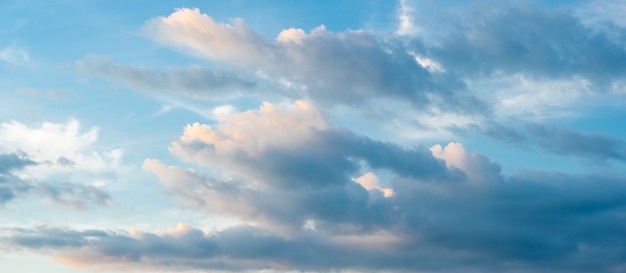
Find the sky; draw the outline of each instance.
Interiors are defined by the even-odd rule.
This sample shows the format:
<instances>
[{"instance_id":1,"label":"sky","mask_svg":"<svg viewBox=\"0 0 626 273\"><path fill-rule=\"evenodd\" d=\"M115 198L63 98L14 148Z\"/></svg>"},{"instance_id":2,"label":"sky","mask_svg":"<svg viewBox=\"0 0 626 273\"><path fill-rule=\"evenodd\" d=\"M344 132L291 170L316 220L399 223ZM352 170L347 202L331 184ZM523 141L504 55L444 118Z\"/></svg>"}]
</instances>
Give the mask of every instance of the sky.
<instances>
[{"instance_id":1,"label":"sky","mask_svg":"<svg viewBox=\"0 0 626 273\"><path fill-rule=\"evenodd\" d=\"M488 1L376 0L300 1L272 0L246 1L129 1L0 1L0 271L12 273L165 272L547 272L626 272L626 19L626 1Z\"/></svg>"}]
</instances>

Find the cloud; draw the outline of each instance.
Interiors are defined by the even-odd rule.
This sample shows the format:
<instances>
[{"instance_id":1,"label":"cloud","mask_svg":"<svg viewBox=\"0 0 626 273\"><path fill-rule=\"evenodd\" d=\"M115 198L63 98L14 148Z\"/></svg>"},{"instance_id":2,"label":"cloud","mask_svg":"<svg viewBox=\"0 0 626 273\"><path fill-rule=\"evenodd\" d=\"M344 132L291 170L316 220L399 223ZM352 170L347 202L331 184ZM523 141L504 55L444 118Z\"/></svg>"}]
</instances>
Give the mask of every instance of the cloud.
<instances>
[{"instance_id":1,"label":"cloud","mask_svg":"<svg viewBox=\"0 0 626 273\"><path fill-rule=\"evenodd\" d=\"M109 205L114 204L105 186L106 181L116 177L116 173L123 170L120 165L123 152L118 149L102 151L94 148L98 133L97 128L92 128L86 132L81 132L79 121L71 120L64 124L44 122L40 128L32 128L16 121L5 123L0 123L0 152L6 152L0 155L0 183L2 187L3 203L28 195L40 196L43 201L53 204L71 208L80 209L95 205Z\"/></svg>"},{"instance_id":2,"label":"cloud","mask_svg":"<svg viewBox=\"0 0 626 273\"><path fill-rule=\"evenodd\" d=\"M216 123L211 125L196 123L185 127L182 136L171 143L170 152L182 160L196 165L193 169L167 165L156 159L146 159L142 169L155 175L166 193L183 206L209 215L220 214L238 219L242 224L218 230L203 230L182 224L165 231L82 230L60 227L5 228L0 231L0 240L6 250L50 253L67 265L91 267L95 269L194 270L244 271L251 270L325 272L331 270L381 271L470 272L619 272L623 266L624 236L622 213L626 205L626 177L619 174L570 174L529 171L503 175L498 164L458 143L434 146L429 149L374 140L331 125L309 102L299 101L290 105L278 106L265 102L259 109L235 113L224 113ZM10 166L20 166L26 163L9 156Z\"/></svg>"},{"instance_id":3,"label":"cloud","mask_svg":"<svg viewBox=\"0 0 626 273\"><path fill-rule=\"evenodd\" d=\"M256 200L247 198L243 188L237 188L236 180L215 182L190 170L166 166L155 160L147 160L143 168L156 174L168 191L180 190L180 199L205 198L206 203L239 195L241 200L231 199L224 203L226 209L241 206L241 202L257 202L253 208L268 214L268 203L274 203L285 211L305 215L299 229L284 230L269 224L235 226L221 230L206 231L183 224L169 230L152 232L109 230L83 230L49 227L23 228L4 228L0 233L5 249L40 251L55 250L56 259L70 265L104 269L184 270L221 270L226 271L267 270L281 272L296 270L319 272L339 270L406 272L410 271L443 272L619 272L624 265L623 258L624 248L623 211L625 207L626 177L615 175L573 175L535 171L503 176L487 157L468 151L462 144L453 143L443 147L434 147L434 152L445 159L451 170L461 166L471 179L471 172L488 169L492 174L479 184L470 179L459 183L429 183L411 178L398 176L390 183L395 195L388 198L365 193L365 189L353 181L353 195L345 195L345 189L331 185L324 186L326 193L308 208L302 198L321 193L314 187L305 192L295 188L244 188L255 192ZM321 214L310 214L311 211L323 211L325 206L331 208L337 217ZM337 203L337 199L354 199L349 203ZM370 225L371 229L354 229L359 225ZM360 211L368 214L354 217Z\"/></svg>"},{"instance_id":4,"label":"cloud","mask_svg":"<svg viewBox=\"0 0 626 273\"><path fill-rule=\"evenodd\" d=\"M21 65L29 61L29 55L26 50L17 46L13 44L0 49L0 61L10 65Z\"/></svg>"},{"instance_id":5,"label":"cloud","mask_svg":"<svg viewBox=\"0 0 626 273\"><path fill-rule=\"evenodd\" d=\"M282 85L289 90L293 98L302 99L306 98L328 105L358 105L380 97L409 102L420 108L429 107L444 107L449 111L473 113L485 111L488 107L482 102L466 92L465 85L451 75L439 72L434 74L419 64L401 43L393 39L388 40L380 39L373 33L361 30L336 33L327 31L323 25L307 33L303 30L291 28L281 32L274 41L265 39L255 32L240 19L236 19L230 24L217 22L197 9L182 8L167 16L154 18L146 23L145 32L156 41L216 62L228 64L261 76L265 79ZM466 107L454 107L462 105Z\"/></svg>"},{"instance_id":6,"label":"cloud","mask_svg":"<svg viewBox=\"0 0 626 273\"><path fill-rule=\"evenodd\" d=\"M123 151L119 149L112 149L98 152L94 147L98 137L98 128L93 127L85 132L81 132L80 123L76 120L69 120L66 124L58 123L44 122L39 128L31 127L17 121L0 123L0 149L8 152L16 150L22 151L35 161L46 164L39 164L40 171L53 170L59 171L66 170L78 170L94 172L108 172L119 166Z\"/></svg>"},{"instance_id":7,"label":"cloud","mask_svg":"<svg viewBox=\"0 0 626 273\"><path fill-rule=\"evenodd\" d=\"M610 23L614 24L622 28L626 27L626 20L621 14L626 11L625 9L626 1L623 0L611 1L593 0L576 7L576 13L580 16L584 23L591 26L595 26Z\"/></svg>"},{"instance_id":8,"label":"cloud","mask_svg":"<svg viewBox=\"0 0 626 273\"><path fill-rule=\"evenodd\" d=\"M13 170L17 169L21 169L27 166L36 165L36 163L30 159L26 158L22 155L13 153L14 154L0 154L0 174L4 174L8 173Z\"/></svg>"},{"instance_id":9,"label":"cloud","mask_svg":"<svg viewBox=\"0 0 626 273\"><path fill-rule=\"evenodd\" d=\"M437 42L438 46L429 49L430 55L447 69L460 74L462 78L485 77L501 74L520 74L539 79L562 79L577 76L588 80L598 87L598 91L602 90L605 82L620 78L625 74L626 50L623 45L623 38L614 41L606 31L598 31L585 25L570 11L562 9L546 9L527 3L511 3L489 2L481 5L472 5L457 13L455 19L449 23L450 30L441 35Z\"/></svg>"},{"instance_id":10,"label":"cloud","mask_svg":"<svg viewBox=\"0 0 626 273\"><path fill-rule=\"evenodd\" d=\"M33 187L28 183L26 183L19 178L12 174L14 171L19 170L32 165L36 165L35 162L27 158L22 154L12 153L14 154L0 154L0 206L27 193Z\"/></svg>"},{"instance_id":11,"label":"cloud","mask_svg":"<svg viewBox=\"0 0 626 273\"><path fill-rule=\"evenodd\" d=\"M560 155L574 157L583 160L594 162L599 162L613 160L622 162L626 161L626 142L616 138L602 134L584 133L557 126L544 125L537 123L527 123L520 129L513 127L496 123L492 123L479 130L483 133L497 140L522 147L531 148L538 148L544 151Z\"/></svg>"},{"instance_id":12,"label":"cloud","mask_svg":"<svg viewBox=\"0 0 626 273\"><path fill-rule=\"evenodd\" d=\"M420 29L414 24L413 15L413 10L412 6L407 3L407 0L399 0L399 7L397 13L399 23L398 30L395 32L399 35L409 35L418 33Z\"/></svg>"},{"instance_id":13,"label":"cloud","mask_svg":"<svg viewBox=\"0 0 626 273\"><path fill-rule=\"evenodd\" d=\"M311 217L316 219L317 226L322 228L326 222L343 222L357 229L368 229L372 227L363 219L385 217L381 210L385 210L389 202L385 197L391 197L393 190L367 179L367 173L360 171L362 163L371 168L418 180L444 182L463 181L464 175L455 169L448 169L443 162L433 157L430 151L422 147L407 148L391 143L377 141L330 126L309 102L299 101L286 108L281 108L265 102L260 109L222 116L215 126L196 123L185 127L183 135L170 146L171 153L183 160L217 172L217 176L204 176L193 171L165 165L154 159L144 161L144 169L155 174L169 193L186 206L205 211L239 217L244 220L275 224L298 229ZM317 206L324 202L327 206Z\"/></svg>"},{"instance_id":14,"label":"cloud","mask_svg":"<svg viewBox=\"0 0 626 273\"><path fill-rule=\"evenodd\" d=\"M256 83L250 80L245 79L236 73L224 71L216 71L200 66L193 66L182 68L177 68L159 69L151 67L123 65L114 63L111 59L101 56L90 56L85 60L75 61L76 68L81 72L104 78L114 82L122 83L134 88L150 92L158 92L162 94L174 94L179 93L196 99L213 100L220 98L224 98L235 97L254 92L256 88Z\"/></svg>"},{"instance_id":15,"label":"cloud","mask_svg":"<svg viewBox=\"0 0 626 273\"><path fill-rule=\"evenodd\" d=\"M108 205L113 204L111 197L104 189L93 186L89 186L65 182L41 181L29 178L25 174L31 172L33 168L41 164L30 159L23 153L12 153L10 154L0 154L0 206L15 199L31 194L37 195L47 202L57 205L78 209L85 208L93 204L100 205ZM30 169L26 170L27 166Z\"/></svg>"}]
</instances>

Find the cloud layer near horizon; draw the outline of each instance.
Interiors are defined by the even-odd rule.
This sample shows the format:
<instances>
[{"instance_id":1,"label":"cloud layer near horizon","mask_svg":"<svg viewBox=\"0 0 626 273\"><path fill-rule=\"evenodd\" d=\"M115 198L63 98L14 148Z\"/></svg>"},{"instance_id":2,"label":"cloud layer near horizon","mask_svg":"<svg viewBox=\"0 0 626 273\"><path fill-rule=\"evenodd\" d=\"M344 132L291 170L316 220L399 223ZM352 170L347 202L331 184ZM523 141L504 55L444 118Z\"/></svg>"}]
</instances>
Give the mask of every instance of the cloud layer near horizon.
<instances>
[{"instance_id":1,"label":"cloud layer near horizon","mask_svg":"<svg viewBox=\"0 0 626 273\"><path fill-rule=\"evenodd\" d=\"M535 171L508 175L501 175L499 165L457 143L430 148L404 147L363 137L330 126L308 102L300 101L284 109L267 103L257 110L226 115L214 126L199 124L188 125L180 139L173 141L170 151L182 160L192 162L202 169L213 171L208 174L164 164L154 159L145 160L144 169L156 175L168 194L184 206L209 214L223 214L251 223L213 231L205 231L186 225L164 232L152 232L60 229L47 227L3 230L5 247L36 250L55 249L58 259L69 264L109 268L249 270L269 269L274 270L402 270L451 271L457 264L465 272L476 270L497 271L613 271L623 267L623 236L626 178L619 175L573 175ZM368 187L359 178L380 175L379 187ZM392 194L384 195L383 187L392 190Z\"/></svg>"}]
</instances>

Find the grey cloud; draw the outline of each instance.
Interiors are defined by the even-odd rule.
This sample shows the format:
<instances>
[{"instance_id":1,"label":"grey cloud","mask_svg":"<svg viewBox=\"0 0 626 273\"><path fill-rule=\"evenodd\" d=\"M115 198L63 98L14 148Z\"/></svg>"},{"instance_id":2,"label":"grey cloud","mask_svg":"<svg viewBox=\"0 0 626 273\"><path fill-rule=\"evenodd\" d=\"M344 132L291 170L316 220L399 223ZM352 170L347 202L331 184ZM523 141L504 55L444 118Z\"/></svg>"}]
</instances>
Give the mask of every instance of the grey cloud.
<instances>
[{"instance_id":1,"label":"grey cloud","mask_svg":"<svg viewBox=\"0 0 626 273\"><path fill-rule=\"evenodd\" d=\"M153 92L161 92L165 94L173 94L178 92L193 98L207 99L211 99L237 96L246 93L253 92L256 88L257 83L253 81L243 78L240 73L236 73L224 71L218 71L199 66L193 66L182 68L177 68L159 69L152 67L124 65L115 63L110 58L99 56L91 56L84 60L75 62L77 69L82 72L109 80L113 82L120 83L142 90Z\"/></svg>"},{"instance_id":2,"label":"grey cloud","mask_svg":"<svg viewBox=\"0 0 626 273\"><path fill-rule=\"evenodd\" d=\"M441 34L437 34L437 46L426 49L434 58L442 63L445 68L455 72L465 78L480 76L489 76L499 73L513 74L518 73L539 78L570 78L574 76L581 76L600 86L599 90L612 80L621 78L626 71L626 52L624 36L615 37L608 32L584 25L569 9L546 9L522 2L506 3L494 1L489 1L483 4L467 6L464 11L444 16L438 13L438 18L455 18L446 22L439 22L449 27Z\"/></svg>"},{"instance_id":3,"label":"grey cloud","mask_svg":"<svg viewBox=\"0 0 626 273\"><path fill-rule=\"evenodd\" d=\"M27 194L33 187L31 184L13 175L13 171L19 170L29 166L36 165L37 163L27 158L24 154L18 153L13 153L9 154L0 154L0 206L8 202Z\"/></svg>"},{"instance_id":4,"label":"grey cloud","mask_svg":"<svg viewBox=\"0 0 626 273\"><path fill-rule=\"evenodd\" d=\"M262 226L240 226L210 233L183 226L164 234L110 231L79 231L67 229L39 228L4 231L1 239L6 245L34 250L56 249L65 260L101 268L125 266L148 269L215 270L237 271L262 269L279 271L300 270L319 272L342 270L405 272L409 271L450 272L621 272L625 250L625 238L623 213L626 203L621 197L626 193L626 178L618 176L552 174L540 172L528 172L505 177L504 181L485 184L448 183L440 184L436 189L422 187L413 179L399 179L394 182L394 189L399 196L389 200L397 213L388 215L389 225L367 232L338 233L326 228L295 230L288 234ZM292 200L279 199L283 206L293 206ZM331 204L338 209L345 209L345 204ZM340 220L328 226L340 226ZM316 206L325 206L319 200Z\"/></svg>"},{"instance_id":5,"label":"grey cloud","mask_svg":"<svg viewBox=\"0 0 626 273\"><path fill-rule=\"evenodd\" d=\"M13 170L20 169L24 168L24 167L32 165L36 165L37 163L27 158L23 154L19 153L13 153L9 154L0 154L0 175L6 174Z\"/></svg>"},{"instance_id":6,"label":"grey cloud","mask_svg":"<svg viewBox=\"0 0 626 273\"><path fill-rule=\"evenodd\" d=\"M622 140L602 134L584 133L561 127L531 123L526 124L520 129L515 128L496 123L492 123L486 127L478 130L495 139L524 148L537 148L552 153L566 156L570 156L593 162L612 160L626 162L626 143Z\"/></svg>"},{"instance_id":7,"label":"grey cloud","mask_svg":"<svg viewBox=\"0 0 626 273\"><path fill-rule=\"evenodd\" d=\"M387 214L393 214L391 201L381 196L373 196L361 186L353 182L351 178L359 175L359 160L377 170L383 170L424 183L458 183L467 180L465 174L456 169L449 170L443 161L433 157L429 150L419 147L404 147L391 143L380 142L342 131L317 131L309 141L293 147L272 146L257 155L241 151L230 154L215 154L213 144L195 142L189 143L177 142L175 154L185 161L194 162L208 168L221 169L244 180L254 180L261 185L259 190L250 187L244 182L219 180L200 176L191 172L178 175L192 182L186 187L178 187L176 181L162 181L169 191L184 204L214 213L227 213L258 221L266 221L299 229L308 218L314 218L321 227L329 222L328 228L340 222L355 230L367 230L386 224ZM163 179L170 180L175 178L161 175L153 168L149 169Z\"/></svg>"},{"instance_id":8,"label":"grey cloud","mask_svg":"<svg viewBox=\"0 0 626 273\"><path fill-rule=\"evenodd\" d=\"M67 207L79 209L85 208L91 205L104 205L111 204L112 200L109 194L105 190L95 187L69 183L38 183L35 190L38 194L55 204Z\"/></svg>"},{"instance_id":9,"label":"grey cloud","mask_svg":"<svg viewBox=\"0 0 626 273\"><path fill-rule=\"evenodd\" d=\"M489 105L474 96L467 90L464 82L442 71L434 73L420 65L400 40L390 37L381 38L370 32L350 30L338 33L328 31L322 26L312 30L308 34L301 30L291 29L282 31L275 41L265 39L255 32L240 19L234 20L232 24L218 22L196 9L179 9L167 18L158 17L148 21L145 27L146 33L158 42L178 48L187 53L203 57L218 63L225 63L253 73L262 74L264 78L284 86L289 92L288 96L300 99L310 98L321 104L355 106L379 98L387 98L397 101L408 102L418 109L444 108L448 111L466 113L484 113L489 111Z\"/></svg>"},{"instance_id":10,"label":"grey cloud","mask_svg":"<svg viewBox=\"0 0 626 273\"><path fill-rule=\"evenodd\" d=\"M19 171L28 166L32 166L40 164L28 158L27 155L20 153L13 153L9 154L0 154L0 205L29 194L35 194L56 205L79 209L87 207L93 204L100 205L104 205L112 203L112 199L106 191L96 187L70 183L62 183L47 181L26 180L19 177L14 173ZM63 164L71 163L71 161L65 162L60 157L59 162Z\"/></svg>"},{"instance_id":11,"label":"grey cloud","mask_svg":"<svg viewBox=\"0 0 626 273\"><path fill-rule=\"evenodd\" d=\"M155 160L146 161L143 168L154 173L170 194L183 204L212 213L222 213L259 223L250 233L257 234L259 228L269 237L241 237L222 242L218 254L232 248L245 250L245 257L225 255L235 260L254 261L248 269L305 270L326 271L335 269L446 272L616 272L623 266L624 219L626 178L619 175L574 175L539 172L527 172L504 176L500 172L500 166L482 155L471 153L460 144L450 144L444 148L411 148L355 135L348 131L319 125L306 104L300 103L300 109L282 112L267 105L256 113L248 113L225 118L224 122L233 126L216 125L216 129L199 125L189 126L180 141L175 141L171 151L182 159L215 170L224 171L229 179L199 175L193 171L166 166ZM368 190L350 179L363 171L363 165L375 173L387 173L387 181L394 194L385 198L377 189ZM279 121L287 126L273 129L267 137L290 137L295 142L265 141L258 134L253 142L246 133L254 134L264 127L248 127L250 123L270 125ZM507 141L519 141L532 138L513 130L504 130ZM310 124L324 128L306 130L290 126L288 113L298 118L295 124ZM210 269L215 265L202 265L189 261L182 265ZM292 247L304 245L304 249L291 256ZM377 237L383 241L370 245L361 245ZM315 244L307 240L309 233L316 236Z\"/></svg>"},{"instance_id":12,"label":"grey cloud","mask_svg":"<svg viewBox=\"0 0 626 273\"><path fill-rule=\"evenodd\" d=\"M70 167L75 165L75 162L67 158L62 156L57 159L56 164L63 166L70 166Z\"/></svg>"}]
</instances>

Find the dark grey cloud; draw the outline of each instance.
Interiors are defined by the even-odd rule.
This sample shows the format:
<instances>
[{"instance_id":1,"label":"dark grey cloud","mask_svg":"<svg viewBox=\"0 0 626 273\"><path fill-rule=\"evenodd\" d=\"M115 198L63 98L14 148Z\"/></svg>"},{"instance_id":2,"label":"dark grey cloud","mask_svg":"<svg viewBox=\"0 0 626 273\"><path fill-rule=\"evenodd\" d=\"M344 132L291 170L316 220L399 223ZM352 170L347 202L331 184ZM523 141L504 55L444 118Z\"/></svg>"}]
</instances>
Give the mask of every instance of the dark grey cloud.
<instances>
[{"instance_id":1,"label":"dark grey cloud","mask_svg":"<svg viewBox=\"0 0 626 273\"><path fill-rule=\"evenodd\" d=\"M551 125L544 125L536 123L527 123L520 128L512 127L496 123L492 123L484 128L477 130L493 138L522 148L531 149L538 149L555 154L574 157L583 160L594 162L603 162L609 160L619 161L623 162L626 161L626 141L603 134L585 133L572 130L567 128Z\"/></svg>"},{"instance_id":2,"label":"dark grey cloud","mask_svg":"<svg viewBox=\"0 0 626 273\"><path fill-rule=\"evenodd\" d=\"M483 184L461 183L443 183L434 188L424 187L423 182L400 177L394 181L395 196L388 200L392 209L380 211L387 223L369 231L336 233L336 229L345 224L345 215L312 229L293 230L287 233L265 226L239 226L209 233L187 226L180 226L166 233L149 233L102 230L79 230L44 227L29 229L5 229L1 240L7 247L43 251L54 249L63 260L82 265L139 268L147 269L212 270L234 271L272 269L277 271L302 270L321 272L344 269L371 272L381 271L414 272L621 272L626 251L623 213L625 209L626 178L613 175L573 175L538 172L526 172L504 177L502 181ZM338 210L365 210L368 204L356 202L351 206L336 204L330 199L331 206ZM298 206L294 199L283 198L273 200L287 207ZM317 201L315 205L322 208L326 203ZM352 219L356 222L366 219Z\"/></svg>"},{"instance_id":3,"label":"dark grey cloud","mask_svg":"<svg viewBox=\"0 0 626 273\"><path fill-rule=\"evenodd\" d=\"M8 174L11 170L21 169L27 166L36 165L37 163L27 158L24 154L18 153L13 153L9 154L0 154L0 175Z\"/></svg>"}]
</instances>

